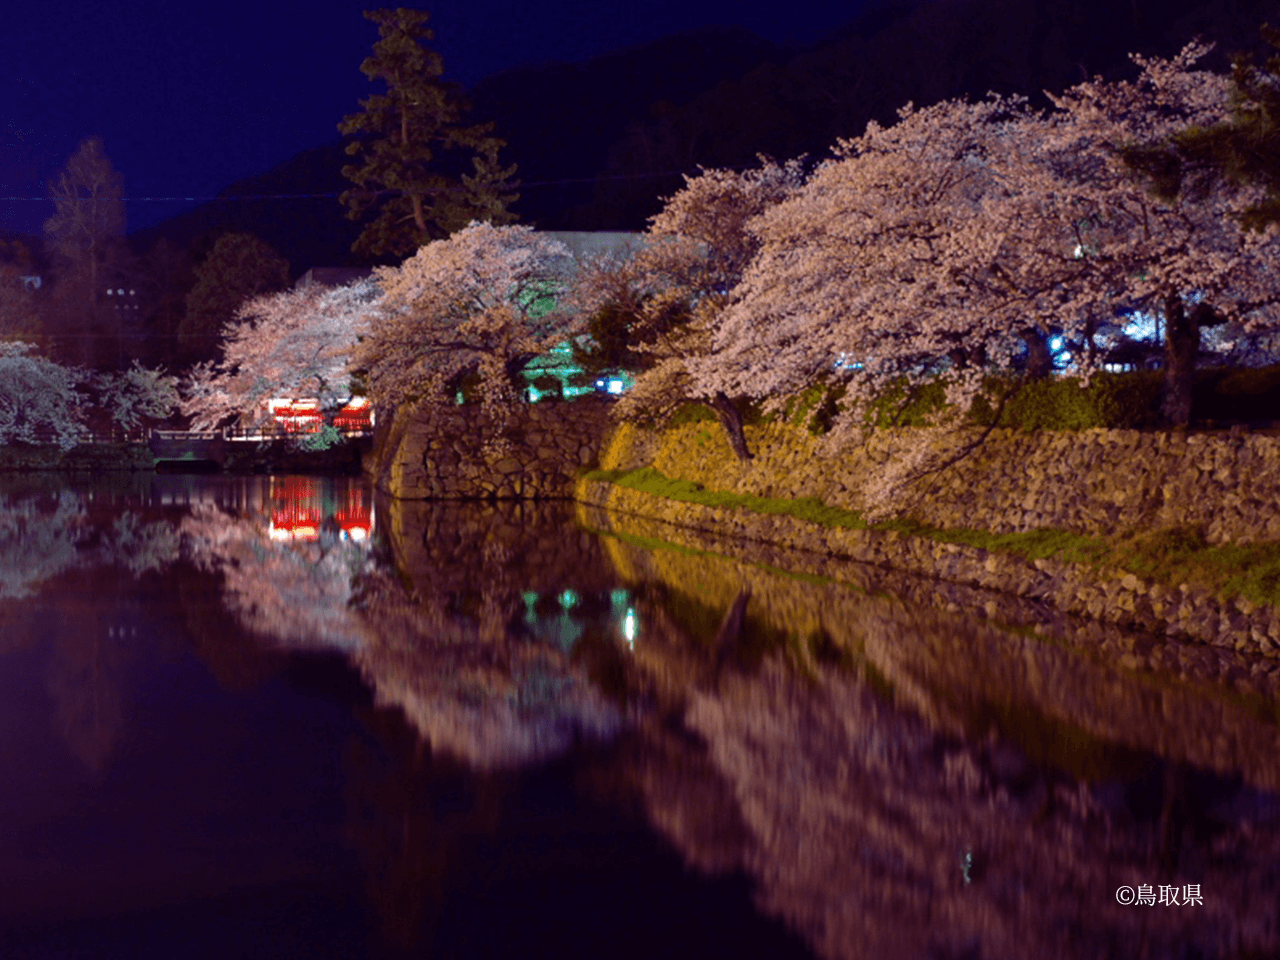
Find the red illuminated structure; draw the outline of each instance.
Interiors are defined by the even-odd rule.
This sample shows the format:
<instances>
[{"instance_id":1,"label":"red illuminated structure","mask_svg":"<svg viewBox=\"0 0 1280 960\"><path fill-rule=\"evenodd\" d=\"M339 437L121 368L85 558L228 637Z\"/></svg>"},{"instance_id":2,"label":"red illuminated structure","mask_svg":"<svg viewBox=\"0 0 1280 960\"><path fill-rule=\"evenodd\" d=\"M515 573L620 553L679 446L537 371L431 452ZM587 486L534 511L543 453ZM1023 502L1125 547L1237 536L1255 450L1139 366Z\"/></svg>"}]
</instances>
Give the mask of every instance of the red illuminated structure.
<instances>
[{"instance_id":1,"label":"red illuminated structure","mask_svg":"<svg viewBox=\"0 0 1280 960\"><path fill-rule=\"evenodd\" d=\"M267 407L277 427L285 433L314 433L319 431L326 421L318 399L310 398L297 399L287 398L276 398L267 401ZM338 431L349 434L369 432L374 424L373 409L366 397L352 397L334 414L333 425Z\"/></svg>"},{"instance_id":2,"label":"red illuminated structure","mask_svg":"<svg viewBox=\"0 0 1280 960\"><path fill-rule=\"evenodd\" d=\"M366 397L352 397L336 414L334 420L334 427L343 432L367 432L373 429L374 423L373 408Z\"/></svg>"}]
</instances>

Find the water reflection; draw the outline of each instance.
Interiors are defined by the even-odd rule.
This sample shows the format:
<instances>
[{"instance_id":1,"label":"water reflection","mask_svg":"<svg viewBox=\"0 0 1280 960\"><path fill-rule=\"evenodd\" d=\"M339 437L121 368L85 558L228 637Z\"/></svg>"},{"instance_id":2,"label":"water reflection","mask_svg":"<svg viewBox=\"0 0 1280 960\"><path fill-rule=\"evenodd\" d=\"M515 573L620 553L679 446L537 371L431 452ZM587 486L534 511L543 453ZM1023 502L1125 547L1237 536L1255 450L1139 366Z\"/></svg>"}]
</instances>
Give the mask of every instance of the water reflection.
<instances>
[{"instance_id":1,"label":"water reflection","mask_svg":"<svg viewBox=\"0 0 1280 960\"><path fill-rule=\"evenodd\" d=\"M344 478L342 482L326 481L315 477L286 476L270 478L268 491L271 507L268 534L272 540L315 542L321 539L322 533L358 543L368 541L373 528L374 516L371 491L366 484Z\"/></svg>"},{"instance_id":2,"label":"water reflection","mask_svg":"<svg viewBox=\"0 0 1280 960\"><path fill-rule=\"evenodd\" d=\"M742 865L757 877L761 909L786 918L824 956L1232 956L1277 949L1276 863L1280 861L1280 747L1275 714L1276 664L1214 652L1224 673L1250 677L1250 696L1158 671L1138 671L1095 654L1104 647L1153 648L1154 641L1111 632L1090 649L1067 644L1059 631L1076 629L1045 614L1040 635L956 611L951 597L923 606L880 593L890 575L863 569L864 589L699 551L686 531L683 543L655 547L657 530L643 522L594 514L583 521L621 534L607 541L615 567L644 593L640 610L651 627L635 646L635 664L680 710L685 727L707 745L695 773L685 752L671 790L651 760L637 781L650 797L655 822L697 865ZM1154 918L1113 898L1119 885L1197 885L1206 894L1202 907L1161 907ZM679 802L699 776L711 801L703 811ZM743 833L725 841L725 796L732 797ZM986 599L974 591L968 608L982 610ZM659 758L677 752L673 746L656 745ZM659 740L667 728L645 726Z\"/></svg>"},{"instance_id":3,"label":"water reflection","mask_svg":"<svg viewBox=\"0 0 1280 960\"><path fill-rule=\"evenodd\" d=\"M368 578L362 611L375 637L355 658L381 703L398 705L434 749L456 756L481 769L548 759L581 741L609 740L622 726L623 710L606 685L592 682L589 647L614 627L616 582L596 538L569 528L563 506L528 503L473 505L450 503L402 503L386 506L389 558L404 581Z\"/></svg>"},{"instance_id":4,"label":"water reflection","mask_svg":"<svg viewBox=\"0 0 1280 960\"><path fill-rule=\"evenodd\" d=\"M7 625L0 652L15 656L47 632L54 638L42 670L58 734L82 768L101 779L134 721L148 623L172 620L224 685L251 689L286 669L291 651L327 651L355 668L364 687L341 698L360 728L343 746L343 836L361 857L364 887L391 942L414 952L458 943L458 894L482 861L490 872L537 870L525 852L550 830L560 840L539 850L538 863L560 863L564 844L590 847L636 811L698 877L748 877L757 910L785 922L820 957L1240 957L1280 951L1280 736L1277 662L1183 645L1058 616L1033 604L809 555L792 554L561 504L376 503L365 485L352 479L166 477L71 489L35 484L0 492L0 616ZM1203 905L1127 907L1114 899L1119 885L1199 886ZM529 826L511 827L541 776L558 785ZM598 845L592 881L628 869L620 847ZM788 948L754 927L745 952ZM679 909L650 888L637 913ZM549 882L566 884L577 868L566 860ZM689 879L683 898L718 881Z\"/></svg>"},{"instance_id":5,"label":"water reflection","mask_svg":"<svg viewBox=\"0 0 1280 960\"><path fill-rule=\"evenodd\" d=\"M215 502L195 502L180 524L184 556L199 568L219 575L226 605L248 631L289 648L334 648L351 651L366 642L366 628L353 605L357 581L369 560L369 532L373 521L366 488L349 478L272 478L260 488L261 500L231 507Z\"/></svg>"}]
</instances>

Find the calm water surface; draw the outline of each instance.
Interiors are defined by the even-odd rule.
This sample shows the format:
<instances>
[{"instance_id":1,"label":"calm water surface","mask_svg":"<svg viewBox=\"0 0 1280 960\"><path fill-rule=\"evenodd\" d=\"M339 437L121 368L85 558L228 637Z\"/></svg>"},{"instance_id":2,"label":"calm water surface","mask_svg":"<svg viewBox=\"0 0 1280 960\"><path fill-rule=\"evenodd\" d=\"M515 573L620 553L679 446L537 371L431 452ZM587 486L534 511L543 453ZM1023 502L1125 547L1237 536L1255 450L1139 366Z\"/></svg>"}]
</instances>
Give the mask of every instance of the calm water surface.
<instances>
[{"instance_id":1,"label":"calm water surface","mask_svg":"<svg viewBox=\"0 0 1280 960\"><path fill-rule=\"evenodd\" d=\"M1265 957L1280 954L1280 738L1277 663L1070 620L1023 602L811 556L788 554L562 504L393 504L352 479L124 476L79 483L27 477L0 484L0 957L825 957ZM1154 905L1122 901L1150 886Z\"/></svg>"}]
</instances>

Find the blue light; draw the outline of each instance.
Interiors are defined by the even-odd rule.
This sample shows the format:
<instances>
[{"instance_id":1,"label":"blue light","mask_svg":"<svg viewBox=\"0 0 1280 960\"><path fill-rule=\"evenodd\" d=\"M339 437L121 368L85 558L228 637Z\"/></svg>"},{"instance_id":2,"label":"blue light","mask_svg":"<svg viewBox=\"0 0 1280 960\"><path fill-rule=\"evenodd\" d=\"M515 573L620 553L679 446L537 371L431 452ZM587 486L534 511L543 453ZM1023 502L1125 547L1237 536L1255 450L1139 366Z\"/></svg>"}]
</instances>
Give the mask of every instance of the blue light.
<instances>
[{"instance_id":1,"label":"blue light","mask_svg":"<svg viewBox=\"0 0 1280 960\"><path fill-rule=\"evenodd\" d=\"M1062 337L1052 337L1049 342L1049 346L1052 351L1057 351L1062 349L1064 341Z\"/></svg>"}]
</instances>

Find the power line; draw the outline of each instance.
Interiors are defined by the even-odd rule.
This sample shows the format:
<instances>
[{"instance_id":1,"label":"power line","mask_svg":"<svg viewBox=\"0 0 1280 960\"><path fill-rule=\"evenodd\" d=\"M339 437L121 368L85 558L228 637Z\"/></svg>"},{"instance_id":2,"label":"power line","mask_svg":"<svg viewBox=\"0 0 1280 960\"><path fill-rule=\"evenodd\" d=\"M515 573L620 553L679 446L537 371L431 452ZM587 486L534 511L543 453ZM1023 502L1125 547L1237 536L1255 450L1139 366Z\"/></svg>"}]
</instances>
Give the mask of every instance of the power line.
<instances>
[{"instance_id":1,"label":"power line","mask_svg":"<svg viewBox=\"0 0 1280 960\"><path fill-rule=\"evenodd\" d=\"M139 202L215 202L298 199L335 199L348 191L336 192L296 194L266 194L219 196L173 197L135 197L103 198L83 197L77 198L38 196L14 196L0 197L0 202L18 201L63 202L74 200L83 202L104 201ZM608 181L663 178L682 176L684 172L657 172L649 173L521 182L510 189L521 190L531 187L555 186ZM402 194L403 191L384 190L380 191L360 191L361 195L367 197ZM428 193L463 192L463 187L428 191Z\"/></svg>"}]
</instances>

